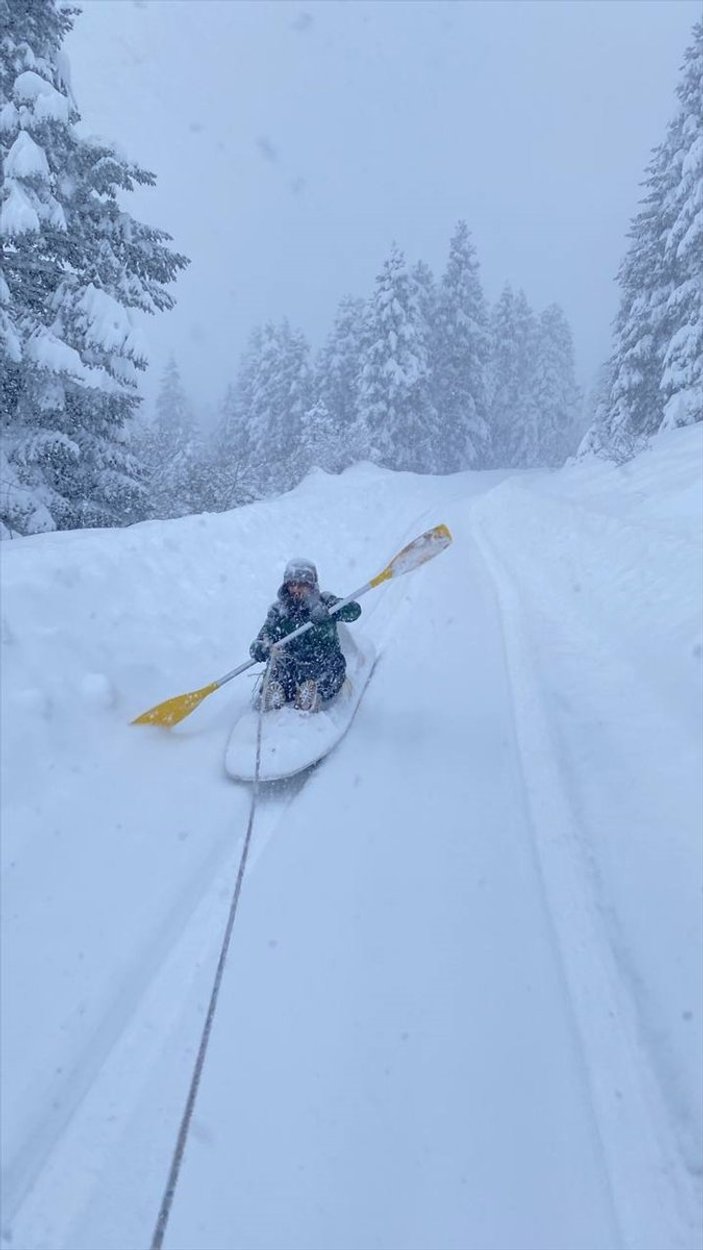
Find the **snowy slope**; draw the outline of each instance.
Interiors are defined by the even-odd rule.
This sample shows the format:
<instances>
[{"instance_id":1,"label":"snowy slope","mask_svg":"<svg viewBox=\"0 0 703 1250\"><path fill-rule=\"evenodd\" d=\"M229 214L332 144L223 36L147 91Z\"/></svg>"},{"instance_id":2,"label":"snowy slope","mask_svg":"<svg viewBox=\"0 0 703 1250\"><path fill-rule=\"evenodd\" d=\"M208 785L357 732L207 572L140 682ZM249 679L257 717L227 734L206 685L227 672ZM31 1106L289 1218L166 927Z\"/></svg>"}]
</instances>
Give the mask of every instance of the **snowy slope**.
<instances>
[{"instance_id":1,"label":"snowy slope","mask_svg":"<svg viewBox=\"0 0 703 1250\"><path fill-rule=\"evenodd\" d=\"M441 519L454 530L455 544L432 564L366 599L360 623L382 655L354 725L339 750L308 778L271 791L263 801L218 1015L166 1243L171 1248L315 1248L688 1248L697 1245L700 1120L700 494L701 430L679 432L624 469L588 464L557 473L416 478L361 466L336 479L314 473L292 494L239 511L113 531L50 535L3 545L3 1217L8 1246L124 1250L149 1243L190 1074L246 823L248 791L225 780L221 759L230 724L249 696L248 674L218 693L171 734L129 726L129 718L161 698L202 685L243 659L290 554L314 556L326 587L340 593L372 576L407 539Z\"/></svg>"}]
</instances>

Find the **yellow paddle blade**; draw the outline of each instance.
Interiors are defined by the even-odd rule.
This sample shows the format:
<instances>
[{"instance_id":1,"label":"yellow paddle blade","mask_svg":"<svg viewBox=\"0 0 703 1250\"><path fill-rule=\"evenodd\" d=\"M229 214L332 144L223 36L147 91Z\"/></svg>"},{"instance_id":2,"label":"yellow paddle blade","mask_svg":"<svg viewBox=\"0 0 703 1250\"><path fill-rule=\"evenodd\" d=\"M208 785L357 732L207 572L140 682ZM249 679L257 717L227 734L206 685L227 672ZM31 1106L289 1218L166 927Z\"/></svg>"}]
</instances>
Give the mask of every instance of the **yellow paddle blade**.
<instances>
[{"instance_id":1,"label":"yellow paddle blade","mask_svg":"<svg viewBox=\"0 0 703 1250\"><path fill-rule=\"evenodd\" d=\"M370 581L369 586L374 587L386 580L403 575L431 559L452 542L452 536L446 524L440 524L424 533L410 543L399 552L382 572Z\"/></svg>"},{"instance_id":2,"label":"yellow paddle blade","mask_svg":"<svg viewBox=\"0 0 703 1250\"><path fill-rule=\"evenodd\" d=\"M219 682L214 682L196 691L190 692L173 697L157 705L133 720L131 724L150 724L171 727L184 719L199 705L201 701L218 688Z\"/></svg>"}]
</instances>

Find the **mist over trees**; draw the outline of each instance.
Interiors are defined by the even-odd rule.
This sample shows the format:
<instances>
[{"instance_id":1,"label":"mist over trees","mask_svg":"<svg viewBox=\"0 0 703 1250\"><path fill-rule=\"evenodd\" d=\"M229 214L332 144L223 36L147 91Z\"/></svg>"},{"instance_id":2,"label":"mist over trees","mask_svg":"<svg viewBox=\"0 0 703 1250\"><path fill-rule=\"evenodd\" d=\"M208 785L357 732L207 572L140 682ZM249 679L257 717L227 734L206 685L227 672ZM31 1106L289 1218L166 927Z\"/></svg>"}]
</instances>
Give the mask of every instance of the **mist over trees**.
<instances>
[{"instance_id":1,"label":"mist over trees","mask_svg":"<svg viewBox=\"0 0 703 1250\"><path fill-rule=\"evenodd\" d=\"M438 279L422 260L410 267L402 250L394 243L367 301L346 296L341 301L328 338L314 360L303 336L284 323L256 328L224 401L215 441L220 472L233 486L221 496L222 507L293 487L313 466L334 474L363 459L397 471L444 474L472 468L558 466L576 449L581 432L581 397L575 382L572 336L564 312L556 305L534 314L524 293L506 288L492 310L482 290L478 260L467 224L460 220L449 242L446 268Z\"/></svg>"},{"instance_id":2,"label":"mist over trees","mask_svg":"<svg viewBox=\"0 0 703 1250\"><path fill-rule=\"evenodd\" d=\"M524 293L506 288L492 310L483 293L476 253L467 225L461 221L449 241L446 268L438 279L422 260L410 267L402 250L394 243L367 300L343 296L324 344L315 358L303 334L285 321L255 327L220 406L219 418L209 442L201 439L194 457L193 424L183 418L188 408L174 361L165 370L148 441L142 438L138 456L146 463L150 516L181 515L188 510L223 510L292 488L314 467L335 474L364 459L393 470L444 474L471 468L558 466L575 450L582 432L580 394L575 382L572 336L564 314L557 304L534 314ZM190 461L176 453L184 441L192 451ZM188 495L186 462L194 479Z\"/></svg>"},{"instance_id":3,"label":"mist over trees","mask_svg":"<svg viewBox=\"0 0 703 1250\"><path fill-rule=\"evenodd\" d=\"M0 1L4 38L0 47L2 179L0 218L3 248L0 282L0 388L2 431L0 458L0 523L4 537L60 529L116 525L229 507L292 488L314 466L334 474L365 458L390 469L442 473L502 463L558 462L574 396L572 360L544 349L552 364L540 381L551 423L539 437L521 438L514 421L509 438L495 434L505 416L491 399L490 366L504 346L491 342L489 314L468 226L460 221L450 242L445 272L437 278L422 260L410 268L402 250L394 244L367 299L343 297L325 343L315 359L303 333L285 320L255 327L221 406L215 433L206 437L201 416L184 391L176 360L168 361L151 417L139 413L138 373L148 367L133 313L167 311L174 303L169 287L188 261L170 248L167 233L136 221L122 206L123 195L156 179L106 143L82 138L62 44L78 11L55 0ZM526 375L519 384L529 390L537 380Z\"/></svg>"},{"instance_id":4,"label":"mist over trees","mask_svg":"<svg viewBox=\"0 0 703 1250\"><path fill-rule=\"evenodd\" d=\"M615 325L614 350L585 401L575 382L573 337L563 310L556 304L535 312L524 292L507 284L491 308L483 294L478 257L466 222L459 222L450 240L445 271L437 277L423 260L411 266L395 243L367 300L343 298L326 342L315 360L299 335L300 369L293 387L283 358L270 353L266 367L259 366L259 391L278 394L275 422L269 407L247 389L247 358L226 402L218 433L220 465L232 460L228 505L293 485L313 466L335 473L364 458L394 470L447 474L465 469L558 467L579 449L621 459L631 456L650 434L703 419L703 204L703 23L697 23L684 61L676 114L647 171L646 195L630 230L631 244L618 276L622 297ZM281 342L292 332L280 326Z\"/></svg>"},{"instance_id":5,"label":"mist over trees","mask_svg":"<svg viewBox=\"0 0 703 1250\"><path fill-rule=\"evenodd\" d=\"M195 419L192 407L185 393L175 359L171 357L163 373L152 422L138 424L132 439L133 452L140 466L140 476L145 495L145 519L159 519L188 515L208 509L213 501L211 454L200 423Z\"/></svg>"},{"instance_id":6,"label":"mist over trees","mask_svg":"<svg viewBox=\"0 0 703 1250\"><path fill-rule=\"evenodd\" d=\"M644 198L630 228L630 244L618 275L621 294L612 353L585 403L576 386L572 332L559 305L533 310L524 291L506 285L492 307L484 295L477 252L467 223L459 220L449 241L444 269L436 275L423 260L411 262L394 242L367 298L343 296L321 349L314 355L302 331L284 320L255 327L220 406L216 426L206 434L197 399L186 397L176 360L168 361L152 414L139 416L138 374L148 366L132 313L167 311L174 303L169 287L188 261L169 247L169 235L137 222L121 205L121 195L156 179L105 143L82 138L62 44L77 11L51 0L0 1L4 38L0 47L2 182L0 213L3 253L0 274L0 534L9 536L226 509L292 488L314 467L335 474L364 459L392 470L442 474L471 469L557 467L577 451L627 459L654 433L703 419L703 23L697 23L684 59L675 115L647 168Z\"/></svg>"},{"instance_id":7,"label":"mist over trees","mask_svg":"<svg viewBox=\"0 0 703 1250\"><path fill-rule=\"evenodd\" d=\"M256 326L225 396L213 436L206 437L200 415L185 395L176 360L168 362L151 419L139 414L138 374L148 366L133 312L161 313L174 305L168 288L188 261L170 248L167 233L136 221L122 206L121 195L156 179L106 143L82 138L62 44L78 11L52 0L0 1L4 38L0 48L2 168L0 306L0 387L2 430L0 458L0 521L3 537L87 526L108 526L228 507L292 488L314 466L334 474L365 458L393 470L440 473L505 464L559 463L567 451L577 400L568 328L561 317L559 351L555 323L535 318L521 294L514 302L512 321L491 315L482 289L477 255L466 223L459 222L450 241L445 271L437 278L422 260L410 267L402 250L394 244L367 299L343 297L325 343L315 359L302 332L285 321ZM502 357L517 361L509 390L498 376ZM532 326L529 350L521 342L521 319ZM546 420L536 412L537 392Z\"/></svg>"}]
</instances>

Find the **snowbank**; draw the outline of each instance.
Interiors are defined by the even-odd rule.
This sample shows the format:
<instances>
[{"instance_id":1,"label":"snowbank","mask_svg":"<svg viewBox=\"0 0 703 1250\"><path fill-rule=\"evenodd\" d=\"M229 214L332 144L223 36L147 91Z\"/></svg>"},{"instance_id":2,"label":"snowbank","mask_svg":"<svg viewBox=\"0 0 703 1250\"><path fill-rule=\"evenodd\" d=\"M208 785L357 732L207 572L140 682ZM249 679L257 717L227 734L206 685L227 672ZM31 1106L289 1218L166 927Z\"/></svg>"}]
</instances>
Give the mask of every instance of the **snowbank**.
<instances>
[{"instance_id":1,"label":"snowbank","mask_svg":"<svg viewBox=\"0 0 703 1250\"><path fill-rule=\"evenodd\" d=\"M703 979L703 789L700 766L703 722L703 651L701 629L703 554L703 427L699 426L656 439L654 447L621 468L598 461L574 466L557 474L514 477L475 504L476 529L499 588L531 800L549 873L565 830L545 819L553 789L558 787L600 910L602 924L637 1011L640 1042L654 1062L667 1104L675 1110L678 1137L692 1175L700 1174L703 1106L703 1043L700 990ZM556 909L568 910L573 899L555 899Z\"/></svg>"}]
</instances>

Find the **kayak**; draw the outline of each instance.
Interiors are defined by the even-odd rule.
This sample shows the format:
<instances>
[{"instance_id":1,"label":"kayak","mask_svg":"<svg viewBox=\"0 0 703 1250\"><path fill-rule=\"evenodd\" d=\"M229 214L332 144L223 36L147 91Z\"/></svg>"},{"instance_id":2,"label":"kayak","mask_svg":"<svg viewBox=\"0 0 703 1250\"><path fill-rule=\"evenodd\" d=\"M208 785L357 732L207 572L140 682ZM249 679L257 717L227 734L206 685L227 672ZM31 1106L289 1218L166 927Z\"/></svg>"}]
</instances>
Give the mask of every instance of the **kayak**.
<instances>
[{"instance_id":1,"label":"kayak","mask_svg":"<svg viewBox=\"0 0 703 1250\"><path fill-rule=\"evenodd\" d=\"M350 727L372 672L376 657L375 649L369 640L339 624L340 643L347 662L347 673L344 685L335 698L314 713L297 710L292 704L261 714L261 755L259 777L261 781L279 780L296 775L320 761L335 747ZM255 775L257 736L260 713L253 705L235 723L228 741L225 756L225 771L231 779L241 781L253 781ZM254 696L255 703L259 693L258 689Z\"/></svg>"}]
</instances>

